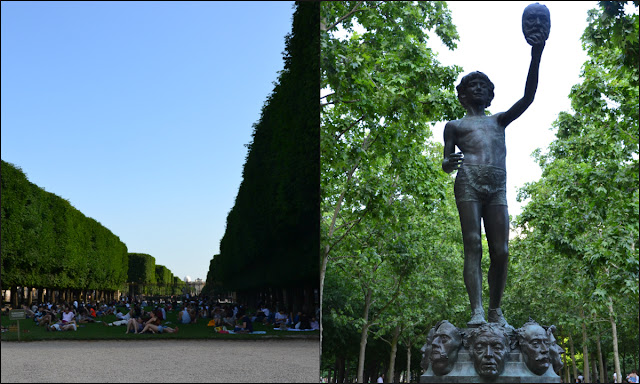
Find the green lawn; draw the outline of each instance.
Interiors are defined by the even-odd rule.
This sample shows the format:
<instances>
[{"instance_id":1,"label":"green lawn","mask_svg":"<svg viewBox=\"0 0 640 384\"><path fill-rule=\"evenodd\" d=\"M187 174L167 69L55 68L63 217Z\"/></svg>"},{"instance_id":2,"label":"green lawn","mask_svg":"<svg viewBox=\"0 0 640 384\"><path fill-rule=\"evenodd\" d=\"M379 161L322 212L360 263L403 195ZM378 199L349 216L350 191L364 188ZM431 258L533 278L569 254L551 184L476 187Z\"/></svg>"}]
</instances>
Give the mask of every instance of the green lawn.
<instances>
[{"instance_id":1,"label":"green lawn","mask_svg":"<svg viewBox=\"0 0 640 384\"><path fill-rule=\"evenodd\" d=\"M44 327L37 326L33 319L20 320L20 341L49 340L128 340L151 339L226 339L230 340L276 338L314 338L319 339L319 331L279 331L261 324L254 324L254 331L264 331L268 333L259 335L245 334L219 334L214 331L214 327L207 326L210 319L199 319L197 324L177 324L177 311L167 313L167 321L162 324L173 328L177 325L179 329L179 333L145 334L125 334L126 325L109 327L99 323L78 324L77 331L67 331L47 332ZM1 340L12 341L18 340L17 331L2 332ZM3 314L1 320L4 327L16 325L16 321L10 321L8 315ZM115 315L110 315L97 319L108 322L117 321Z\"/></svg>"}]
</instances>

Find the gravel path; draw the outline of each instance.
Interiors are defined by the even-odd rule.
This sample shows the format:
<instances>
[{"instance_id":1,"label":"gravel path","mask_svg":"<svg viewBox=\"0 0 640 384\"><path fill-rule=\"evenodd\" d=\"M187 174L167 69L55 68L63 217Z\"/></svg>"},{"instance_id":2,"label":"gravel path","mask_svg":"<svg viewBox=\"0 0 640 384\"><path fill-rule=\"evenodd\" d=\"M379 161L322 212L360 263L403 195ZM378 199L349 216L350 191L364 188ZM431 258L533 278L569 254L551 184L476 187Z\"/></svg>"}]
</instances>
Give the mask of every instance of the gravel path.
<instances>
[{"instance_id":1,"label":"gravel path","mask_svg":"<svg viewBox=\"0 0 640 384\"><path fill-rule=\"evenodd\" d=\"M0 342L1 352L1 382L169 382L173 383L188 382L319 382L319 340L146 340L130 341L70 341Z\"/></svg>"}]
</instances>

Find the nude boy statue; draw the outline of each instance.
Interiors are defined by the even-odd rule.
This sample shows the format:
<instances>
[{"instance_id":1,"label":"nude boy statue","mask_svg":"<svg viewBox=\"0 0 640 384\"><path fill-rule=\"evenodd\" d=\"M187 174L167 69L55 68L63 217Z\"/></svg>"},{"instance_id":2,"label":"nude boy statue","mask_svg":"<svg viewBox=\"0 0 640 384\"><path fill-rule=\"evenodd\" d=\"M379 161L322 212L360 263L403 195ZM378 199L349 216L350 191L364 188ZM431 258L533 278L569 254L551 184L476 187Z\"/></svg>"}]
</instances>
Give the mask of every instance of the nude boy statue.
<instances>
[{"instance_id":1,"label":"nude boy statue","mask_svg":"<svg viewBox=\"0 0 640 384\"><path fill-rule=\"evenodd\" d=\"M505 128L522 114L533 102L537 87L540 60L550 24L548 9L541 4L535 4L526 8L523 16L528 28L532 25L548 30L546 34L524 34L532 48L532 57L526 82L524 96L507 111L488 116L484 113L494 96L494 86L486 75L481 72L473 72L463 77L457 88L459 101L468 113L463 119L447 122L444 131L444 159L441 168L448 173L458 169L454 190L460 218L464 247L464 280L471 304L472 316L467 325L474 328L486 322L482 301L482 278L481 261L482 255L481 232L481 219L483 220L490 253L490 266L488 274L489 294L489 305L488 322L508 326L500 307L507 276L509 225L506 195L506 159ZM461 152L455 152L456 145Z\"/></svg>"}]
</instances>

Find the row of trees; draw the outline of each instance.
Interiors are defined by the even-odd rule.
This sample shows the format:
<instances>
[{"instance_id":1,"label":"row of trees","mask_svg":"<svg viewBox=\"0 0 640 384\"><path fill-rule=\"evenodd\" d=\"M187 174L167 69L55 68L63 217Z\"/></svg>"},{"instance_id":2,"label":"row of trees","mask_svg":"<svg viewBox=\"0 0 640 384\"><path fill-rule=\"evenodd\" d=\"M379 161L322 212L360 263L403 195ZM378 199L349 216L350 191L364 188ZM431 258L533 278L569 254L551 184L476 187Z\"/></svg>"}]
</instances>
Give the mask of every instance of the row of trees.
<instances>
[{"instance_id":1,"label":"row of trees","mask_svg":"<svg viewBox=\"0 0 640 384\"><path fill-rule=\"evenodd\" d=\"M420 349L430 328L441 319L464 325L468 315L468 300L461 277L463 255L457 211L453 199L452 180L441 171L442 146L429 142L431 123L463 117L452 86L461 68L440 66L429 48L425 29L435 32L449 48L455 48L456 31L444 2L355 2L322 2L322 102L321 133L322 242L321 289L323 298L321 374L332 382L350 381L367 382L384 370L389 380L398 381L402 370L407 381L420 373ZM529 202L513 225L521 233L511 242L509 276L503 306L511 324L523 324L531 315L542 324L556 324L559 342L566 350L563 377L569 383L582 371L588 381L606 381L615 370L618 378L638 366L638 14L624 12L623 2L605 2L589 13L589 23L582 40L590 58L583 68L583 81L570 92L574 114L562 113L555 124L558 137L545 154L537 154L544 173L540 181L524 186L519 197ZM485 256L482 267L486 277L488 260Z\"/></svg>"},{"instance_id":2,"label":"row of trees","mask_svg":"<svg viewBox=\"0 0 640 384\"><path fill-rule=\"evenodd\" d=\"M638 368L638 337L639 321L638 302L639 244L638 89L639 69L638 16L636 0L634 13L625 11L625 2L601 2L599 8L589 11L588 19L589 25L582 37L583 46L589 57L582 70L582 82L574 86L569 94L573 112L560 114L554 124L557 136L545 153L539 151L535 156L543 170L540 180L526 185L520 190L519 199L528 202L515 223L521 234L512 245L515 250L512 267L517 276L511 279L511 303L514 308L547 315L546 322L555 321L566 342L565 346L571 362L572 374L576 377L576 352L582 354L582 368L586 382L605 382L615 370L618 378L624 377L633 368ZM538 290L524 294L524 290L543 278L547 284L537 285ZM569 380L569 369L564 379Z\"/></svg>"},{"instance_id":3,"label":"row of trees","mask_svg":"<svg viewBox=\"0 0 640 384\"><path fill-rule=\"evenodd\" d=\"M2 288L7 289L19 286L41 288L83 290L83 289L113 291L119 290L127 278L128 259L126 245L114 234L95 220L85 216L66 200L31 183L21 169L12 164L2 161L1 176L1 221Z\"/></svg>"},{"instance_id":4,"label":"row of trees","mask_svg":"<svg viewBox=\"0 0 640 384\"><path fill-rule=\"evenodd\" d=\"M23 171L15 165L2 161L0 174L1 184L1 230L2 290L11 290L13 305L17 307L18 287L39 290L39 301L45 301L44 295L48 290L50 300L66 299L83 296L89 291L98 291L102 297L113 297L116 291L126 291L127 282L139 284L152 284L156 287L144 293L174 293L181 290L184 284L165 267L155 264L155 259L148 255L128 254L127 247L119 238L93 218L87 217L74 207L65 199L47 191L29 181ZM61 292L52 298L51 292ZM31 300L30 294L26 300Z\"/></svg>"},{"instance_id":5,"label":"row of trees","mask_svg":"<svg viewBox=\"0 0 640 384\"><path fill-rule=\"evenodd\" d=\"M461 68L442 66L427 45L427 31L435 32L450 49L458 37L445 2L323 2L321 8L322 72L321 162L322 220L321 278L323 302L322 325L322 369L339 382L345 379L350 362L357 361L356 382L367 382L378 374L382 358L389 378L395 377L395 361L400 345L409 345L408 371L419 370L416 349L422 346L427 322L444 318L455 319L464 308L464 289L451 279L461 269L462 251L451 179L441 171L442 146L430 142L432 122L461 117L464 111L456 100L454 84ZM385 358L373 350L384 345L389 347ZM349 37L342 37L340 30L349 31Z\"/></svg>"},{"instance_id":6,"label":"row of trees","mask_svg":"<svg viewBox=\"0 0 640 384\"><path fill-rule=\"evenodd\" d=\"M264 104L259 121L255 124L243 171L243 178L233 207L227 217L226 230L220 244L220 254L214 256L210 264L205 294L214 295L221 291L235 291L249 301L254 301L271 289L285 289L289 297L298 296L297 288L304 287L302 295L312 298L308 305L313 306L313 292L318 286L319 212L319 140L318 136L319 108L317 103L319 71L318 3L296 3L292 31L286 38L284 57L284 69L280 72L273 91Z\"/></svg>"},{"instance_id":7,"label":"row of trees","mask_svg":"<svg viewBox=\"0 0 640 384\"><path fill-rule=\"evenodd\" d=\"M156 265L154 257L148 254L136 253L129 253L128 274L127 284L129 285L128 291L132 294L137 295L141 294L152 295L171 295L182 294L186 285L179 277L173 275L171 271L166 267L162 265Z\"/></svg>"}]
</instances>

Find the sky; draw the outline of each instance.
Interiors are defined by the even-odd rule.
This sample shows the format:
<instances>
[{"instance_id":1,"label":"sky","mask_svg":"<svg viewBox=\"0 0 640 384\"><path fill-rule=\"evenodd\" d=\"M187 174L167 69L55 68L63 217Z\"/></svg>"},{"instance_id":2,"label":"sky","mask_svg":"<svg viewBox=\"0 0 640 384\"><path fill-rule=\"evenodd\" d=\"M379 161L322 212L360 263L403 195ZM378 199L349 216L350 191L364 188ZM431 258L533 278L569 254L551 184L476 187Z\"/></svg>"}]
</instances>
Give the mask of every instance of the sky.
<instances>
[{"instance_id":1,"label":"sky","mask_svg":"<svg viewBox=\"0 0 640 384\"><path fill-rule=\"evenodd\" d=\"M581 82L580 75L581 67L588 57L582 49L580 38L587 26L587 10L597 7L597 1L548 1L540 3L549 8L551 23L550 33L542 54L537 91L532 105L516 120L506 128L507 168L507 198L510 215L515 218L521 211L526 202L520 203L516 200L518 188L523 187L525 183L538 180L541 175L540 167L531 155L538 147L544 152L556 135L551 125L562 111L571 112L571 105L568 96L572 86ZM533 1L503 1L497 2L453 1L447 3L460 38L455 50L451 51L434 38L433 49L437 51L439 61L445 65L459 65L464 69L455 84L459 84L461 77L470 72L480 71L486 74L495 85L495 96L488 110L492 113L504 112L523 96L526 80L531 59L531 46L526 43L522 30L522 12ZM433 129L434 139L443 142L443 131L445 122L439 122Z\"/></svg>"},{"instance_id":2,"label":"sky","mask_svg":"<svg viewBox=\"0 0 640 384\"><path fill-rule=\"evenodd\" d=\"M258 121L263 106L283 65L284 36L291 31L293 2L215 2L1 2L1 158L22 168L31 182L69 201L75 207L108 228L127 245L129 252L148 253L179 277L206 278L211 257L218 252L228 213L235 201L254 123ZM530 154L537 148L545 149L555 136L551 126L560 111L571 111L568 97L571 87L579 82L580 69L587 57L579 39L586 26L587 10L597 6L597 2L543 2L551 13L551 32L542 56L537 94L530 108L507 128L507 199L512 217L520 213L522 205L516 201L517 188L540 177L541 170ZM450 51L434 37L428 44L438 52L441 64L462 66L463 74L480 69L495 83L495 97L489 110L493 113L505 111L522 96L530 61L531 48L524 39L521 28L522 11L530 2L448 2L460 38L457 49ZM434 140L442 141L443 121L433 128Z\"/></svg>"},{"instance_id":3,"label":"sky","mask_svg":"<svg viewBox=\"0 0 640 384\"><path fill-rule=\"evenodd\" d=\"M95 219L126 243L129 252L150 254L176 276L206 279L211 258L219 251L219 243L225 231L227 215L235 201L253 128L284 64L285 35L291 32L293 2L1 2L1 158L21 168L31 182L63 198L87 216Z\"/></svg>"}]
</instances>

